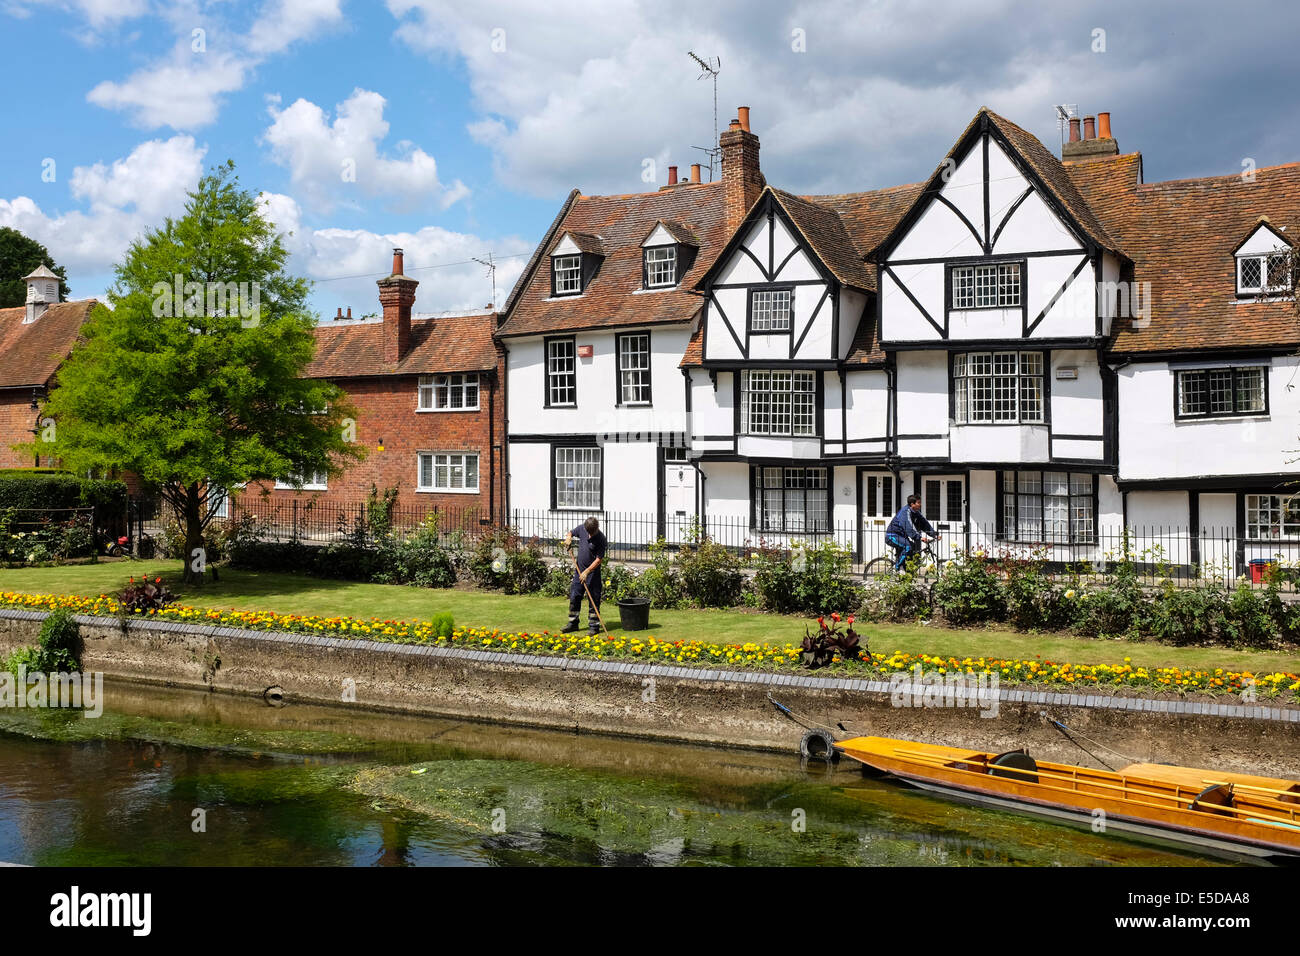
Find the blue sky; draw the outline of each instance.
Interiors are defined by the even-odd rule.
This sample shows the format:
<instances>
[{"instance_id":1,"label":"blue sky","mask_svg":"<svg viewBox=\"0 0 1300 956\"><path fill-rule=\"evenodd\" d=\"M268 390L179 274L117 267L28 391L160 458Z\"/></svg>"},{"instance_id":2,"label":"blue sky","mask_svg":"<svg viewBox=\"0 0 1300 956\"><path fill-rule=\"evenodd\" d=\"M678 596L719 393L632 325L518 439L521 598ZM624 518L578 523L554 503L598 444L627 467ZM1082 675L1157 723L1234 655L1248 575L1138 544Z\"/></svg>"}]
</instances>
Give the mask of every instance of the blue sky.
<instances>
[{"instance_id":1,"label":"blue sky","mask_svg":"<svg viewBox=\"0 0 1300 956\"><path fill-rule=\"evenodd\" d=\"M802 193L862 190L925 178L979 106L987 104L1056 146L1055 103L1076 103L1084 114L1109 109L1122 151L1142 150L1147 180L1239 173L1244 162L1264 166L1300 160L1300 106L1290 94L1300 5L1267 2L1239 10L1172 2L1072 4L826 0L699 3L572 0L562 5L490 0L219 0L0 0L6 150L0 151L0 220L42 240L68 271L74 297L102 296L115 262L138 232L177 212L202 169L231 157L245 185L266 194L266 213L291 234L292 268L317 282L312 305L327 316L340 304L360 314L377 308L373 275L386 273L392 245L406 247L408 271L421 279L417 312L478 306L490 299L489 282L470 256L497 256L500 301L568 192L642 192L647 159L662 184L669 164L688 165L713 135L712 94L685 51L720 56L719 107L723 127L739 103L751 106L769 182Z\"/></svg>"}]
</instances>

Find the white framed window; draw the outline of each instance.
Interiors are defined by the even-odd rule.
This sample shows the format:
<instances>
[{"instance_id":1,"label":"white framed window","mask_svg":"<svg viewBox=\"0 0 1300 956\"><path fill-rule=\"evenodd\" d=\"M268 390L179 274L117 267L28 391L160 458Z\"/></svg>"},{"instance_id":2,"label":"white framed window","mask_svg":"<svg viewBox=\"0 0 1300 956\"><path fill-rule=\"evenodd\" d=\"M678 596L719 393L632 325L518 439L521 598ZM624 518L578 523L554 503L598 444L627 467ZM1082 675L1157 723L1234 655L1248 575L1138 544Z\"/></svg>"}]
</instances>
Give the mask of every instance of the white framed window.
<instances>
[{"instance_id":1,"label":"white framed window","mask_svg":"<svg viewBox=\"0 0 1300 956\"><path fill-rule=\"evenodd\" d=\"M1246 534L1249 539L1260 540L1270 540L1288 538L1300 538L1300 497L1285 495L1270 495L1248 494L1245 498Z\"/></svg>"},{"instance_id":2,"label":"white framed window","mask_svg":"<svg viewBox=\"0 0 1300 956\"><path fill-rule=\"evenodd\" d=\"M1267 367L1260 366L1240 368L1229 367L1176 371L1177 418L1199 418L1267 414L1266 381Z\"/></svg>"},{"instance_id":3,"label":"white framed window","mask_svg":"<svg viewBox=\"0 0 1300 956\"><path fill-rule=\"evenodd\" d=\"M553 256L553 282L555 295L569 295L581 293L582 289L582 256L578 254Z\"/></svg>"},{"instance_id":4,"label":"white framed window","mask_svg":"<svg viewBox=\"0 0 1300 956\"><path fill-rule=\"evenodd\" d=\"M423 452L418 454L417 490L425 492L474 493L479 492L479 454L467 452Z\"/></svg>"},{"instance_id":5,"label":"white framed window","mask_svg":"<svg viewBox=\"0 0 1300 956\"><path fill-rule=\"evenodd\" d=\"M327 472L322 470L306 474L303 478L300 489L296 488L293 481L299 475L293 475L285 481L276 480L276 488L287 490L322 491L328 490L327 477Z\"/></svg>"},{"instance_id":6,"label":"white framed window","mask_svg":"<svg viewBox=\"0 0 1300 956\"><path fill-rule=\"evenodd\" d=\"M741 421L743 433L749 435L816 436L816 377L813 371L783 370L743 370L741 378Z\"/></svg>"},{"instance_id":7,"label":"white framed window","mask_svg":"<svg viewBox=\"0 0 1300 956\"><path fill-rule=\"evenodd\" d=\"M655 288L673 286L677 280L677 247L669 244L668 246L648 247L644 249L644 259L646 283L646 288Z\"/></svg>"},{"instance_id":8,"label":"white framed window","mask_svg":"<svg viewBox=\"0 0 1300 956\"><path fill-rule=\"evenodd\" d=\"M951 276L953 309L967 309L1017 307L1021 304L1021 263L999 263L987 265L953 267Z\"/></svg>"},{"instance_id":9,"label":"white framed window","mask_svg":"<svg viewBox=\"0 0 1300 956\"><path fill-rule=\"evenodd\" d=\"M1096 542L1096 507L1094 493L1094 478L1092 474L1043 471L1002 472L1002 539L1027 543L1072 544L1091 544Z\"/></svg>"},{"instance_id":10,"label":"white framed window","mask_svg":"<svg viewBox=\"0 0 1300 956\"><path fill-rule=\"evenodd\" d=\"M573 338L546 339L546 407L576 405L576 345Z\"/></svg>"},{"instance_id":11,"label":"white framed window","mask_svg":"<svg viewBox=\"0 0 1300 956\"><path fill-rule=\"evenodd\" d=\"M959 353L954 355L952 377L954 422L958 424L1043 424L1045 415L1044 352L1001 352Z\"/></svg>"},{"instance_id":12,"label":"white framed window","mask_svg":"<svg viewBox=\"0 0 1300 956\"><path fill-rule=\"evenodd\" d=\"M756 290L752 292L750 306L750 332L774 332L789 331L791 324L793 289L775 289L773 290Z\"/></svg>"},{"instance_id":13,"label":"white framed window","mask_svg":"<svg viewBox=\"0 0 1300 956\"><path fill-rule=\"evenodd\" d=\"M810 533L826 532L830 529L828 469L819 467L754 467L754 511L756 530L767 532Z\"/></svg>"},{"instance_id":14,"label":"white framed window","mask_svg":"<svg viewBox=\"0 0 1300 956\"><path fill-rule=\"evenodd\" d=\"M619 380L619 402L624 405L651 405L650 335L646 333L620 334L617 339L617 364Z\"/></svg>"},{"instance_id":15,"label":"white framed window","mask_svg":"<svg viewBox=\"0 0 1300 956\"><path fill-rule=\"evenodd\" d=\"M1261 294L1266 293L1283 293L1289 291L1290 269L1290 253L1280 252L1261 255L1249 255L1237 257L1237 285L1239 293Z\"/></svg>"},{"instance_id":16,"label":"white framed window","mask_svg":"<svg viewBox=\"0 0 1300 956\"><path fill-rule=\"evenodd\" d=\"M479 410L479 373L467 373L430 376L420 376L418 388L418 411L446 411Z\"/></svg>"},{"instance_id":17,"label":"white framed window","mask_svg":"<svg viewBox=\"0 0 1300 956\"><path fill-rule=\"evenodd\" d=\"M600 511L602 498L602 456L600 447L555 447L554 452L554 507L558 510Z\"/></svg>"}]
</instances>

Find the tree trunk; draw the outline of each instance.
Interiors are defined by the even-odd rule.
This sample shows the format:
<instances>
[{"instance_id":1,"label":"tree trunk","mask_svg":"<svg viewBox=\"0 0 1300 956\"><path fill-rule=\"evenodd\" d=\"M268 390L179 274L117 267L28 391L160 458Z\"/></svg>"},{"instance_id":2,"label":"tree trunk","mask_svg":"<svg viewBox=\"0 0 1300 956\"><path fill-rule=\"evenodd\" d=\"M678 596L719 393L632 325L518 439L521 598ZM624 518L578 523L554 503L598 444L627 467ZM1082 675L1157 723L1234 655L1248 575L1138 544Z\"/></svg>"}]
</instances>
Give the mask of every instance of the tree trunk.
<instances>
[{"instance_id":1,"label":"tree trunk","mask_svg":"<svg viewBox=\"0 0 1300 956\"><path fill-rule=\"evenodd\" d=\"M198 484L192 484L185 489L185 505L184 509L185 529L185 543L183 582L188 585L202 586L206 580L207 558L200 507L200 492Z\"/></svg>"}]
</instances>

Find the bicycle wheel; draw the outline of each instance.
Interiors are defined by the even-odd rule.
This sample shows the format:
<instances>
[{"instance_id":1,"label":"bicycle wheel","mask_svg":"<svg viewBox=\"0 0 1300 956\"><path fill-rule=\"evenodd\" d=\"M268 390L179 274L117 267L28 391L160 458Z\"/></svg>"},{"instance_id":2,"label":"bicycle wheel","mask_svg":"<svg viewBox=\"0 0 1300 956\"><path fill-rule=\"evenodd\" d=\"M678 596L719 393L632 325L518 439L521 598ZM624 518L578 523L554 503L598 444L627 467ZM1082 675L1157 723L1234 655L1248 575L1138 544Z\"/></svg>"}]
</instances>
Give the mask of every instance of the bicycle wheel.
<instances>
[{"instance_id":1,"label":"bicycle wheel","mask_svg":"<svg viewBox=\"0 0 1300 956\"><path fill-rule=\"evenodd\" d=\"M879 557L867 563L864 568L863 573L864 579L871 579L893 571L893 561L886 557Z\"/></svg>"}]
</instances>

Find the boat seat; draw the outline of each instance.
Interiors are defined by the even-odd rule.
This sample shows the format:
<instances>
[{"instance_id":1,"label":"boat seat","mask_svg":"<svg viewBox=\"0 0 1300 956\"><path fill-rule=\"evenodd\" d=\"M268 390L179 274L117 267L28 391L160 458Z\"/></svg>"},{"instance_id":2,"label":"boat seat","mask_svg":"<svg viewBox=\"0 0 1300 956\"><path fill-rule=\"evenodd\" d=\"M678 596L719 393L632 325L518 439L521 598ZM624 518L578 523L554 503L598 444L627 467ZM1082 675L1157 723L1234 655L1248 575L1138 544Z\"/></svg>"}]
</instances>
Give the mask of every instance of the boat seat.
<instances>
[{"instance_id":1,"label":"boat seat","mask_svg":"<svg viewBox=\"0 0 1300 956\"><path fill-rule=\"evenodd\" d=\"M1023 782L1038 783L1038 766L1035 760L1023 749L1003 753L996 756L988 762L988 773L993 776L1003 777Z\"/></svg>"}]
</instances>

